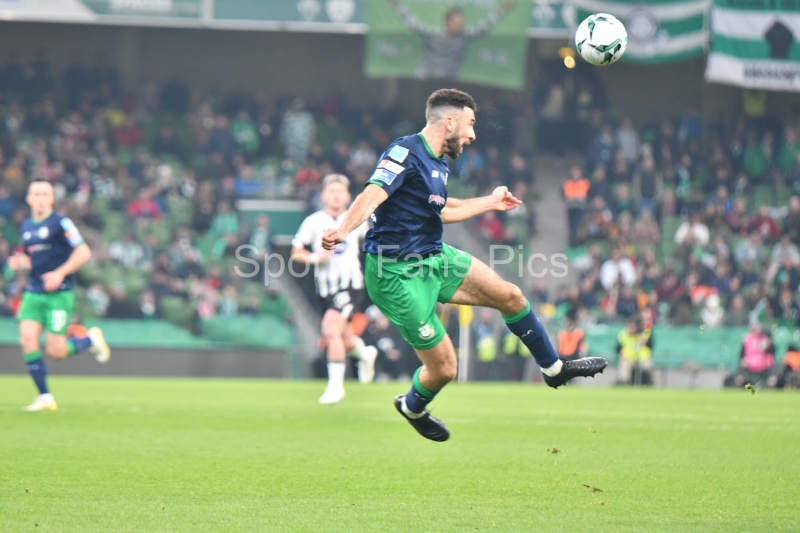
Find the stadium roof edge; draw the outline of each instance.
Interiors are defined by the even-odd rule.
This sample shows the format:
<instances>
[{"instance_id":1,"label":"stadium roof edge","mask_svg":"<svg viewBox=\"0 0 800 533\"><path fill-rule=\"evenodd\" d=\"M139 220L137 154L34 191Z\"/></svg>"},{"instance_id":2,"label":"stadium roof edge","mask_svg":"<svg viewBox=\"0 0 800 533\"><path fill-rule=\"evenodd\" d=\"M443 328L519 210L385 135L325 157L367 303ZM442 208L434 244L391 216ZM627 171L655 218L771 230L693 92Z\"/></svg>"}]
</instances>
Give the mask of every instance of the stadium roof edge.
<instances>
[{"instance_id":1,"label":"stadium roof edge","mask_svg":"<svg viewBox=\"0 0 800 533\"><path fill-rule=\"evenodd\" d=\"M61 19L53 19L30 13L17 13L6 10L0 10L0 22L31 22L61 24L83 24L140 27L171 28L206 29L279 32L365 35L369 29L365 23L341 23L286 21L254 21L230 19L221 19L209 20L189 18L183 19L176 17L167 18L124 16L65 17ZM525 32L529 38L569 38L572 30L556 28L530 28Z\"/></svg>"}]
</instances>

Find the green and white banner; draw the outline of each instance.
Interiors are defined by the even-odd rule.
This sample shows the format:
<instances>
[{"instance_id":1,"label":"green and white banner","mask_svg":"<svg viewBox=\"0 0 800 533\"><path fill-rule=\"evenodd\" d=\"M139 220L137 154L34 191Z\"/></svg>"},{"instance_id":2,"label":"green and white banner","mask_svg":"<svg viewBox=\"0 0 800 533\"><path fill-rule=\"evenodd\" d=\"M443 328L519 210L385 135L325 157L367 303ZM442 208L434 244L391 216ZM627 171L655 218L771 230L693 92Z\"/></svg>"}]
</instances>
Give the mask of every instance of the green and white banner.
<instances>
[{"instance_id":1,"label":"green and white banner","mask_svg":"<svg viewBox=\"0 0 800 533\"><path fill-rule=\"evenodd\" d=\"M199 25L203 14L203 0L0 0L0 18L10 20L94 23L133 23L147 25Z\"/></svg>"},{"instance_id":2,"label":"green and white banner","mask_svg":"<svg viewBox=\"0 0 800 533\"><path fill-rule=\"evenodd\" d=\"M118 24L146 26L208 27L212 28L361 34L366 33L366 0L0 0L0 20L41 21L77 23ZM568 0L519 0L519 3L527 4L532 16L527 16L530 22L527 32L528 37L569 38L574 25L569 22L574 19L574 10ZM464 0L450 0L454 6ZM487 0L484 4L495 0Z\"/></svg>"},{"instance_id":3,"label":"green and white banner","mask_svg":"<svg viewBox=\"0 0 800 533\"><path fill-rule=\"evenodd\" d=\"M152 17L170 17L196 19L200 18L202 14L202 0L81 0L85 5L95 13L99 15L131 17L129 16Z\"/></svg>"},{"instance_id":4,"label":"green and white banner","mask_svg":"<svg viewBox=\"0 0 800 533\"><path fill-rule=\"evenodd\" d=\"M573 30L575 26L574 21L574 8L568 2L545 0L534 0L532 8L532 19L528 33L528 37L533 37L570 38L574 35Z\"/></svg>"},{"instance_id":5,"label":"green and white banner","mask_svg":"<svg viewBox=\"0 0 800 533\"><path fill-rule=\"evenodd\" d=\"M214 23L230 21L244 25L262 26L266 23L282 24L291 23L299 29L304 27L310 30L327 31L359 31L354 25L363 25L365 18L365 0L214 0Z\"/></svg>"},{"instance_id":6,"label":"green and white banner","mask_svg":"<svg viewBox=\"0 0 800 533\"><path fill-rule=\"evenodd\" d=\"M712 42L706 72L706 80L754 89L800 92L800 0L715 0L712 12Z\"/></svg>"},{"instance_id":7,"label":"green and white banner","mask_svg":"<svg viewBox=\"0 0 800 533\"><path fill-rule=\"evenodd\" d=\"M514 89L523 89L526 60L527 44L526 32L531 22L531 2L522 0L367 0L367 25L366 74L371 77L405 77L423 79L448 79Z\"/></svg>"},{"instance_id":8,"label":"green and white banner","mask_svg":"<svg viewBox=\"0 0 800 533\"><path fill-rule=\"evenodd\" d=\"M659 0L644 2L625 0L574 0L573 4L576 9L576 25L593 13L609 13L623 22L628 33L627 51L620 61L639 63L657 63L683 60L704 55L708 41L707 16L711 0Z\"/></svg>"}]
</instances>

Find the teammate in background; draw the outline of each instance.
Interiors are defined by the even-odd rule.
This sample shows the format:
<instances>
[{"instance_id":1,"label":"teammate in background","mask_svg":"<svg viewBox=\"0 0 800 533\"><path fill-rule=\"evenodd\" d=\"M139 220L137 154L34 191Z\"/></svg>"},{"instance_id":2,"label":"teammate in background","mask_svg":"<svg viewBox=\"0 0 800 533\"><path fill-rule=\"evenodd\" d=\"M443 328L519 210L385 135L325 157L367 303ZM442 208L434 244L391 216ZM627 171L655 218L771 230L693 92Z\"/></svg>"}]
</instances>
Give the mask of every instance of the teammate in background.
<instances>
[{"instance_id":1,"label":"teammate in background","mask_svg":"<svg viewBox=\"0 0 800 533\"><path fill-rule=\"evenodd\" d=\"M327 229L322 239L322 247L329 250L343 242L372 215L374 225L366 237L365 249L367 253L365 272L367 290L374 303L400 330L403 336L415 349L424 365L414 373L410 392L395 397L395 408L422 436L435 441L445 441L450 437L446 426L426 410L426 406L457 373L457 357L451 341L435 312L437 302L487 307L499 310L509 328L528 348L542 369L546 383L555 389L577 376L592 376L604 369L608 362L601 358L583 358L572 361L558 357L543 327L520 289L504 280L486 265L469 254L442 243L443 224L459 222L492 211L507 211L522 203L503 187L497 187L490 196L461 200L447 197L448 164L443 155L456 159L475 138L474 128L476 104L470 95L454 89L442 89L432 94L427 103L425 128L418 134L399 138L383 154L376 170L352 205L339 229Z\"/></svg>"},{"instance_id":2,"label":"teammate in background","mask_svg":"<svg viewBox=\"0 0 800 533\"><path fill-rule=\"evenodd\" d=\"M375 347L365 345L361 338L353 335L349 323L363 297L364 281L359 257L361 245L368 228L365 221L331 251L322 249L322 235L327 229L339 227L345 218L347 205L350 201L349 181L344 175L332 174L323 179L321 198L324 208L304 220L292 242L292 258L297 261L314 266L316 287L324 312L322 323L322 333L327 343L328 385L319 400L320 404L336 404L345 397L344 382L346 368L345 353L357 357L359 380L363 383L370 383L374 377L374 364L378 353Z\"/></svg>"},{"instance_id":3,"label":"teammate in background","mask_svg":"<svg viewBox=\"0 0 800 533\"><path fill-rule=\"evenodd\" d=\"M46 331L45 352L55 359L62 359L76 355L88 349L93 352L97 361L103 364L109 360L110 351L99 328L90 328L85 336L67 336L66 331L69 326L74 303L74 274L91 256L91 251L70 219L53 212L54 196L52 185L45 181L33 181L29 186L26 200L31 209L31 217L23 222L20 227L23 251L19 251L9 258L9 265L14 270L28 272L28 281L17 315L22 350L31 375L39 392L33 403L24 409L31 411L57 411L57 405L47 383L47 372L40 344L41 334Z\"/></svg>"}]
</instances>

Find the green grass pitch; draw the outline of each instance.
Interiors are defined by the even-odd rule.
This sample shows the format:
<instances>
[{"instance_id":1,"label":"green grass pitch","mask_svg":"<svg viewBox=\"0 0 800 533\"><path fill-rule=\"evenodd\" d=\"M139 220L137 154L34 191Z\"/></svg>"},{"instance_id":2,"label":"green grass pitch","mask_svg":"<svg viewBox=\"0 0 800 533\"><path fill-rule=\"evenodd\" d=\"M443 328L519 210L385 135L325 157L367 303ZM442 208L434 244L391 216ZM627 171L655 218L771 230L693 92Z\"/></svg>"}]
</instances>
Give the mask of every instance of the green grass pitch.
<instances>
[{"instance_id":1,"label":"green grass pitch","mask_svg":"<svg viewBox=\"0 0 800 533\"><path fill-rule=\"evenodd\" d=\"M432 443L421 438L393 411L392 395L406 390L406 384L362 385L349 381L347 398L337 407L316 404L323 382L236 380L54 378L51 383L61 409L56 413L24 413L20 409L34 394L26 376L0 376L0 531L400 531L470 531L619 532L800 531L800 394L737 391L721 392L571 388L556 390L526 385L451 385L434 404L436 414L448 423L453 435L448 443Z\"/></svg>"}]
</instances>

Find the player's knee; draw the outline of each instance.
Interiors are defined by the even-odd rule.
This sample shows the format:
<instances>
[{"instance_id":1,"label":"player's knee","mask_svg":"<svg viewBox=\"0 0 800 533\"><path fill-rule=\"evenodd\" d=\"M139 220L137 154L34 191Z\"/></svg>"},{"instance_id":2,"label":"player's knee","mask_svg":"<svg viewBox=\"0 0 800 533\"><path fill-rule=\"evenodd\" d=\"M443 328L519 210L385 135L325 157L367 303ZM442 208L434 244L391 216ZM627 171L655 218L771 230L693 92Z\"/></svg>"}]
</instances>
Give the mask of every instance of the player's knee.
<instances>
[{"instance_id":1,"label":"player's knee","mask_svg":"<svg viewBox=\"0 0 800 533\"><path fill-rule=\"evenodd\" d=\"M503 300L504 309L501 309L501 312L506 315L513 315L525 309L527 304L527 300L521 289L517 286L511 283L507 283L505 293Z\"/></svg>"},{"instance_id":2,"label":"player's knee","mask_svg":"<svg viewBox=\"0 0 800 533\"><path fill-rule=\"evenodd\" d=\"M441 369L441 376L443 380L450 381L456 379L457 375L457 362L453 361L444 365Z\"/></svg>"},{"instance_id":3,"label":"player's knee","mask_svg":"<svg viewBox=\"0 0 800 533\"><path fill-rule=\"evenodd\" d=\"M442 386L448 382L454 380L457 375L457 360L447 360L445 361L440 361L435 367L434 371L436 379L440 382Z\"/></svg>"},{"instance_id":4,"label":"player's knee","mask_svg":"<svg viewBox=\"0 0 800 533\"><path fill-rule=\"evenodd\" d=\"M343 336L344 330L339 320L324 320L322 324L322 336L329 340L333 338L340 338Z\"/></svg>"},{"instance_id":5,"label":"player's knee","mask_svg":"<svg viewBox=\"0 0 800 533\"><path fill-rule=\"evenodd\" d=\"M526 299L522 291L518 286L513 284L508 284L510 285L509 292L509 300L521 305L524 307L526 304Z\"/></svg>"},{"instance_id":6,"label":"player's knee","mask_svg":"<svg viewBox=\"0 0 800 533\"><path fill-rule=\"evenodd\" d=\"M39 351L40 347L38 338L32 335L22 335L20 339L20 344L22 349L24 353L30 353L34 352Z\"/></svg>"},{"instance_id":7,"label":"player's knee","mask_svg":"<svg viewBox=\"0 0 800 533\"><path fill-rule=\"evenodd\" d=\"M55 359L65 359L68 355L68 347L65 340L55 339L51 340L48 340L46 344L46 353L51 357Z\"/></svg>"}]
</instances>

